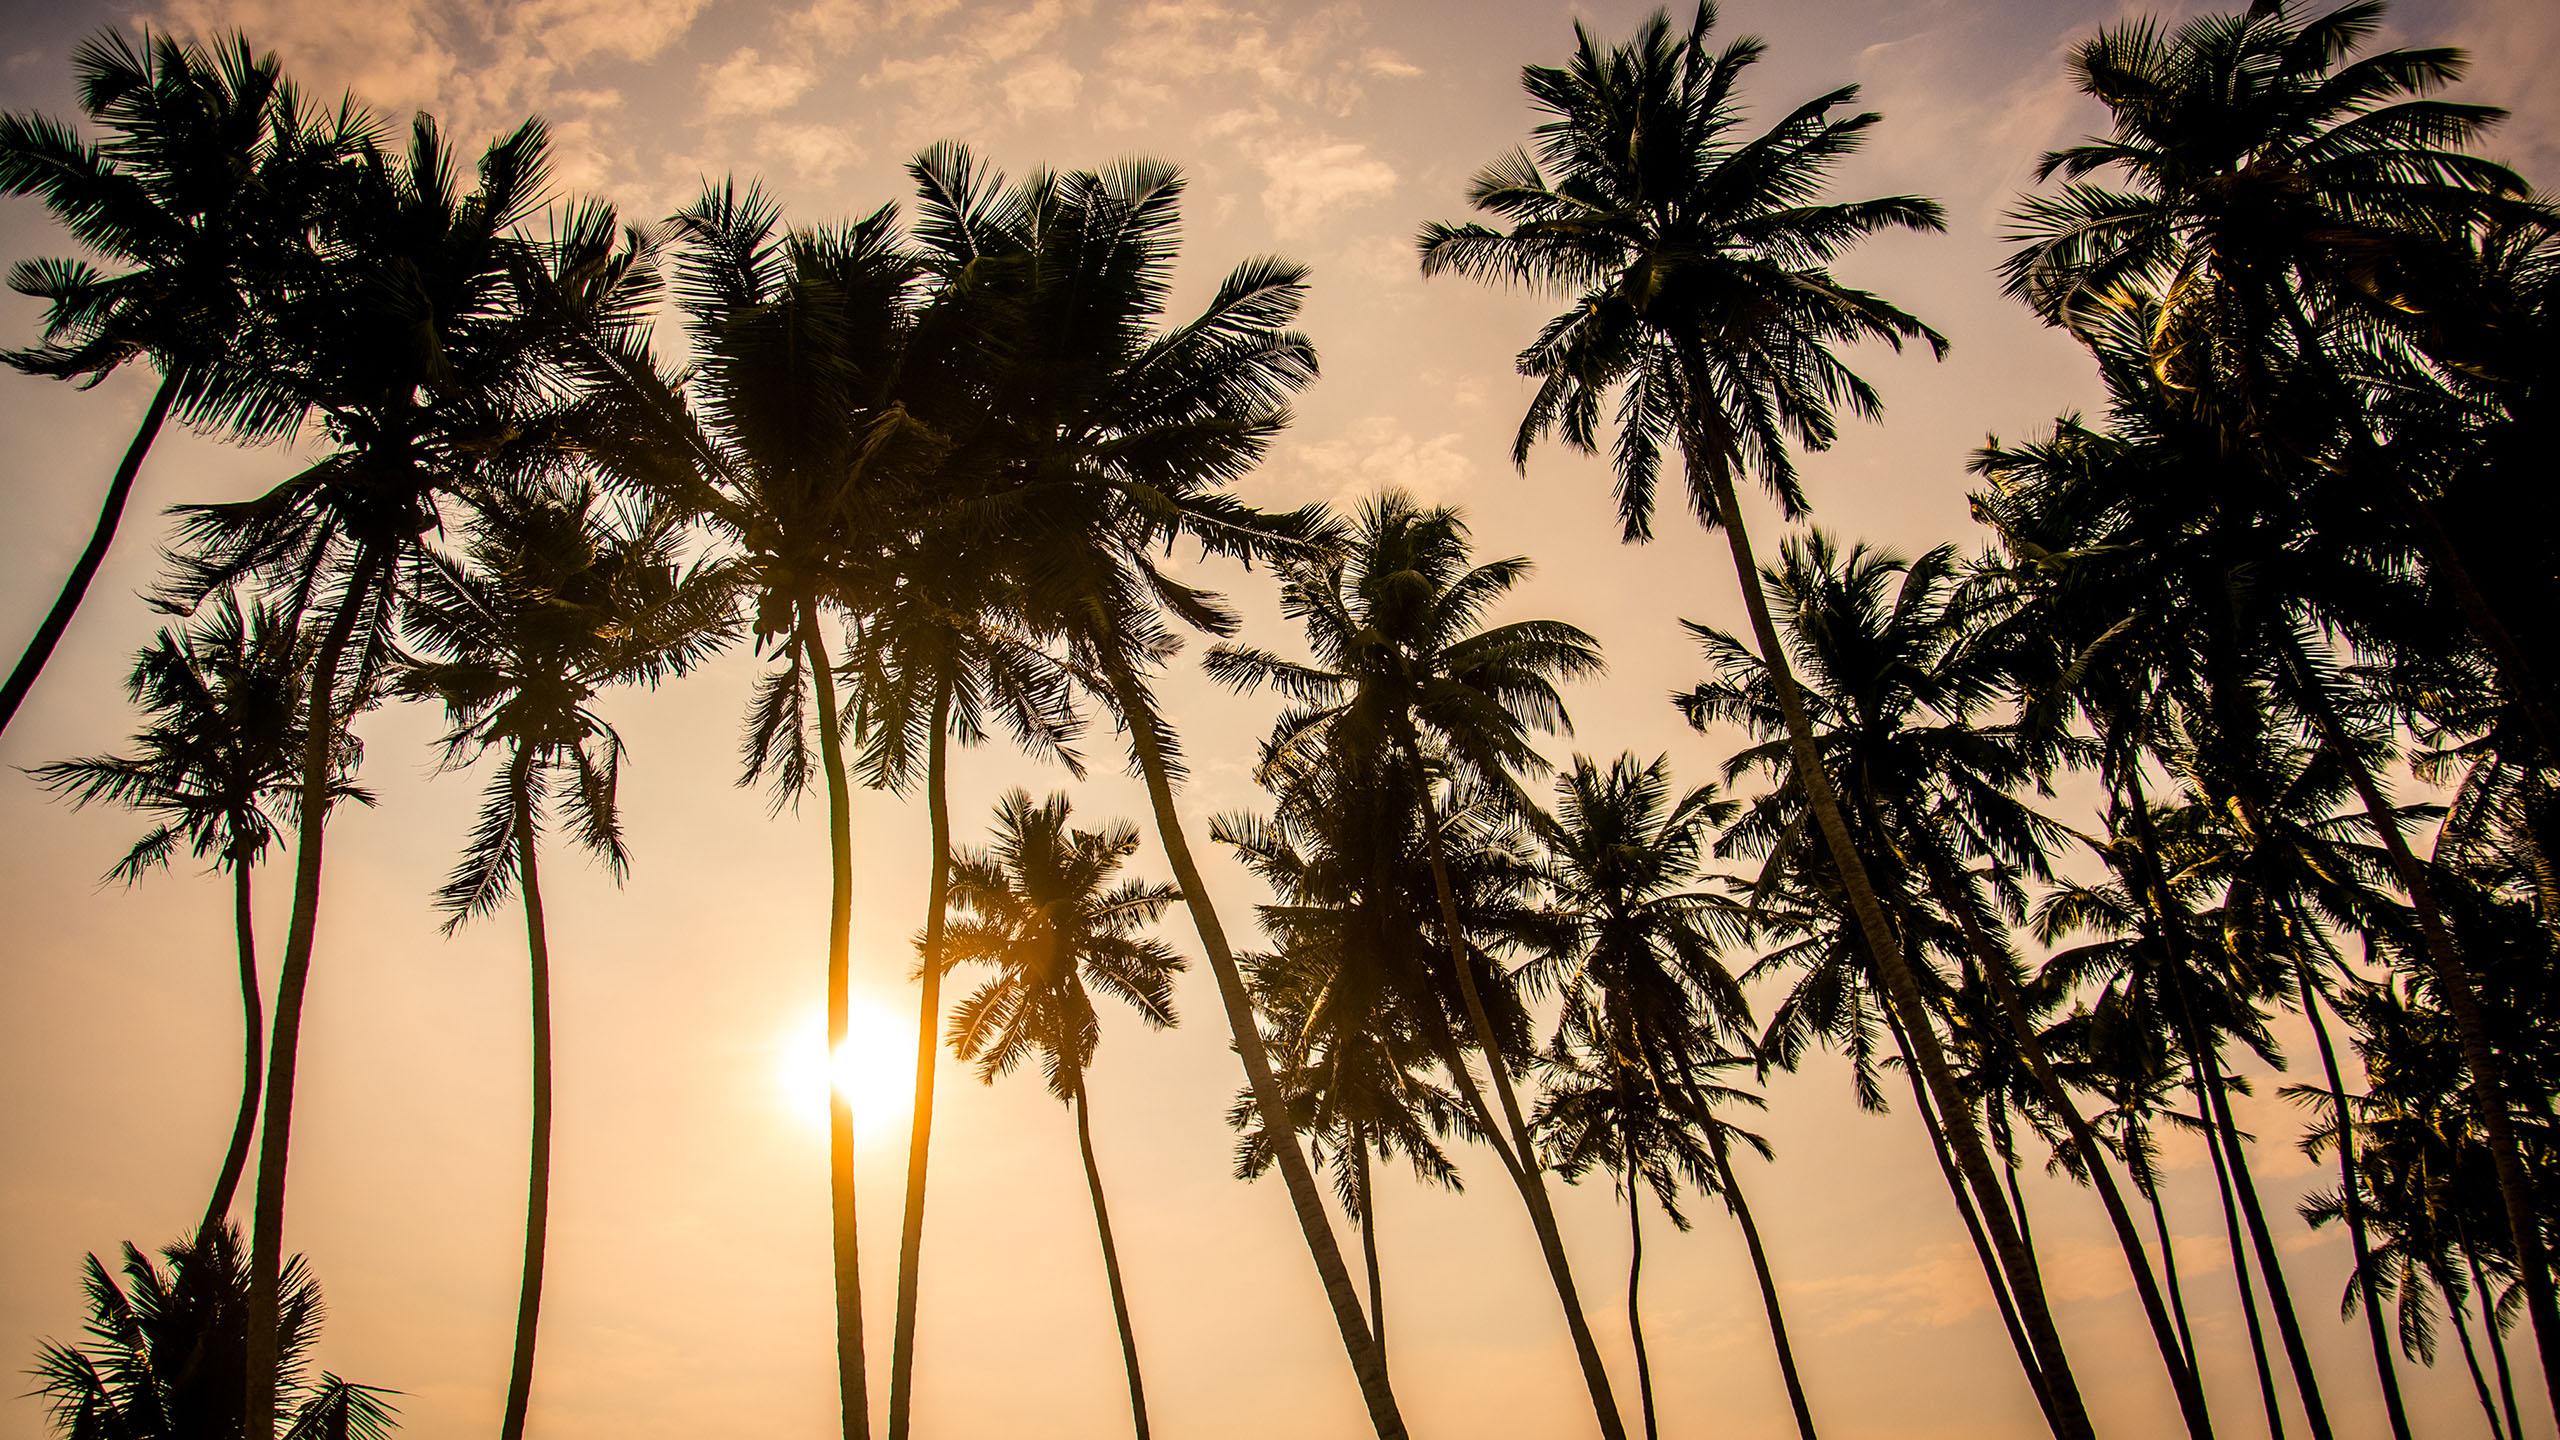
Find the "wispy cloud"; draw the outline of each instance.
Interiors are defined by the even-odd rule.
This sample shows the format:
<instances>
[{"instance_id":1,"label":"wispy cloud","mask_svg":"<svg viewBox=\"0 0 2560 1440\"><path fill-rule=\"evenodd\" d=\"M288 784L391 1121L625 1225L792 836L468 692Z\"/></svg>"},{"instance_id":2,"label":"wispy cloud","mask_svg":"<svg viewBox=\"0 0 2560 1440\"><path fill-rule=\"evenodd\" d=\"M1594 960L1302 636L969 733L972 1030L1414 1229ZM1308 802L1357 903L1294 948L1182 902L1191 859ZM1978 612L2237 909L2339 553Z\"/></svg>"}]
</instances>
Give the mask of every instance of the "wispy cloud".
<instances>
[{"instance_id":1,"label":"wispy cloud","mask_svg":"<svg viewBox=\"0 0 2560 1440\"><path fill-rule=\"evenodd\" d=\"M768 60L754 47L743 47L719 64L704 67L701 80L702 114L710 119L767 114L790 106L817 81L817 69L805 61L783 58Z\"/></svg>"}]
</instances>

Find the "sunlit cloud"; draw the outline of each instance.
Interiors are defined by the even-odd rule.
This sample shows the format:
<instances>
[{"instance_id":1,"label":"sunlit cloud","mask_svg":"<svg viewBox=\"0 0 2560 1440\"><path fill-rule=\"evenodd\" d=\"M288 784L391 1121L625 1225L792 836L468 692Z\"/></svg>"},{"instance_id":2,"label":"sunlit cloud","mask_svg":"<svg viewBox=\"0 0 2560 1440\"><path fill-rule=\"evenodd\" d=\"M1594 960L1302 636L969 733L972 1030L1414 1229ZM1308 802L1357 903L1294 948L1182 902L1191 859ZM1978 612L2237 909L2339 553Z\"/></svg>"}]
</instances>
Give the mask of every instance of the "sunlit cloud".
<instances>
[{"instance_id":1,"label":"sunlit cloud","mask_svg":"<svg viewBox=\"0 0 2560 1440\"><path fill-rule=\"evenodd\" d=\"M766 60L754 47L743 47L718 65L705 67L702 73L702 114L708 119L767 114L790 106L817 81L817 70L806 62L787 59Z\"/></svg>"},{"instance_id":2,"label":"sunlit cloud","mask_svg":"<svg viewBox=\"0 0 2560 1440\"><path fill-rule=\"evenodd\" d=\"M1342 506L1385 488L1400 488L1426 504L1448 503L1463 494L1473 474L1474 464L1463 452L1464 436L1448 431L1423 440L1411 434L1393 417L1371 416L1337 428L1331 439L1286 444L1275 458L1275 468L1294 477L1304 492Z\"/></svg>"},{"instance_id":3,"label":"sunlit cloud","mask_svg":"<svg viewBox=\"0 0 2560 1440\"><path fill-rule=\"evenodd\" d=\"M831 180L847 165L859 161L865 153L843 124L769 122L759 127L755 135L758 154L779 159L800 177L819 184Z\"/></svg>"}]
</instances>

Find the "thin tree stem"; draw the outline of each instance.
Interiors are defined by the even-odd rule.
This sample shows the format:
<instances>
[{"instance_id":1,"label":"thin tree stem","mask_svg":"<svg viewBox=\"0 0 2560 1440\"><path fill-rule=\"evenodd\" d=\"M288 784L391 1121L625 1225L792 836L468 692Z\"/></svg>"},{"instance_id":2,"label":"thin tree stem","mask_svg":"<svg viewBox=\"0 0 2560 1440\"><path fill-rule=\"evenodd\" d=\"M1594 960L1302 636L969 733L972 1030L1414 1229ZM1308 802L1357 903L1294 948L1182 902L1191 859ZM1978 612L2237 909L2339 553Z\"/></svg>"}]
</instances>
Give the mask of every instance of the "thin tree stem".
<instances>
[{"instance_id":1,"label":"thin tree stem","mask_svg":"<svg viewBox=\"0 0 2560 1440\"><path fill-rule=\"evenodd\" d=\"M243 1023L242 1091L225 1160L197 1232L200 1236L215 1229L226 1220L246 1166L256 1124L262 1079L263 1007L256 959L251 875L254 867L245 857L234 855L230 862L233 874L235 938Z\"/></svg>"},{"instance_id":2,"label":"thin tree stem","mask_svg":"<svg viewBox=\"0 0 2560 1440\"><path fill-rule=\"evenodd\" d=\"M921 1244L926 1201L929 1146L934 1110L934 1086L941 1021L939 996L944 967L943 944L949 888L951 843L946 768L951 686L947 675L937 688L928 747L927 792L931 856L927 914L921 951L918 1035L909 1155L901 1236L887 1431L890 1440L906 1440L909 1430L919 1291Z\"/></svg>"},{"instance_id":3,"label":"thin tree stem","mask_svg":"<svg viewBox=\"0 0 2560 1440\"><path fill-rule=\"evenodd\" d=\"M294 893L270 1039L252 1216L250 1299L246 1342L243 1434L250 1440L272 1440L276 1421L283 1222L299 1035L317 927L332 763L344 719L337 714L338 681L348 643L384 561L371 544L360 544L351 567L348 585L318 651L306 701L306 731L302 758Z\"/></svg>"},{"instance_id":4,"label":"thin tree stem","mask_svg":"<svg viewBox=\"0 0 2560 1440\"><path fill-rule=\"evenodd\" d=\"M2280 1401L2260 1319L2227 1158L2225 1137L2209 1095L2218 1085L2219 1058L2210 1060L2189 1036L2190 1061L2200 1108L2205 1112L2205 1137L2217 1181L2238 1296L2245 1319L2271 1440L2284 1440L2284 1428ZM2216 1075L2207 1076L2208 1063Z\"/></svg>"},{"instance_id":5,"label":"thin tree stem","mask_svg":"<svg viewBox=\"0 0 2560 1440\"><path fill-rule=\"evenodd\" d=\"M2480 1263L2478 1250L2468 1243L2468 1225L2459 1228L2463 1251L2482 1310L2485 1334L2494 1363L2509 1436L2522 1437L2523 1429L2511 1365L2504 1339L2504 1328L2498 1321L2494 1293Z\"/></svg>"},{"instance_id":6,"label":"thin tree stem","mask_svg":"<svg viewBox=\"0 0 2560 1440\"><path fill-rule=\"evenodd\" d=\"M1382 1278L1377 1241L1376 1201L1369 1155L1361 1128L1355 1124L1352 1137L1357 1192L1361 1203L1360 1224L1369 1303L1368 1316L1373 1339L1383 1364L1387 1354L1387 1337Z\"/></svg>"},{"instance_id":7,"label":"thin tree stem","mask_svg":"<svg viewBox=\"0 0 2560 1440\"><path fill-rule=\"evenodd\" d=\"M529 756L520 748L513 760L515 774L511 781L516 809L516 842L530 966L532 1066L531 1085L532 1118L524 1252L509 1386L502 1428L502 1440L522 1440L529 1406L545 1267L552 1142L552 1027L551 978L546 928L537 867L538 838L532 812Z\"/></svg>"},{"instance_id":8,"label":"thin tree stem","mask_svg":"<svg viewBox=\"0 0 2560 1440\"><path fill-rule=\"evenodd\" d=\"M828 800L831 870L827 982L829 1068L849 1036L849 937L852 879L849 786L842 754L835 683L812 603L800 604L799 640L811 670L816 698L819 746ZM828 1089L831 1226L841 1422L846 1440L868 1440L870 1433L858 1246L854 1119L851 1098L831 1082Z\"/></svg>"},{"instance_id":9,"label":"thin tree stem","mask_svg":"<svg viewBox=\"0 0 2560 1440\"><path fill-rule=\"evenodd\" d=\"M1120 1342L1126 1368L1136 1440L1148 1440L1150 1430L1139 1361L1118 1258L1090 1133L1089 1104L1080 1072L1074 1078L1073 1105L1082 1160L1089 1187Z\"/></svg>"},{"instance_id":10,"label":"thin tree stem","mask_svg":"<svg viewBox=\"0 0 2560 1440\"><path fill-rule=\"evenodd\" d=\"M1209 961L1236 1047L1288 1193L1379 1440L1404 1440L1406 1433L1379 1349L1360 1310L1360 1302L1272 1069L1249 993L1177 814L1152 708L1118 653L1114 636L1100 636L1105 677L1136 752L1160 836Z\"/></svg>"},{"instance_id":11,"label":"thin tree stem","mask_svg":"<svg viewBox=\"0 0 2560 1440\"><path fill-rule=\"evenodd\" d=\"M1631 1245L1627 1293L1627 1312L1639 1386L1645 1440L1659 1440L1659 1434L1648 1353L1644 1337L1639 1297L1643 1244L1641 1225L1640 1180L1634 1156L1627 1156L1626 1178Z\"/></svg>"},{"instance_id":12,"label":"thin tree stem","mask_svg":"<svg viewBox=\"0 0 2560 1440\"><path fill-rule=\"evenodd\" d=\"M1707 1132L1727 1206L1741 1230L1752 1261L1777 1356L1801 1440L1818 1440L1807 1396L1798 1373L1777 1290L1762 1241L1729 1156L1721 1126L1708 1125Z\"/></svg>"},{"instance_id":13,"label":"thin tree stem","mask_svg":"<svg viewBox=\"0 0 2560 1440\"><path fill-rule=\"evenodd\" d=\"M184 370L179 368L164 375L112 479L90 537L52 605L4 683L0 681L0 732L4 732L65 632L110 549L140 467L174 401Z\"/></svg>"}]
</instances>

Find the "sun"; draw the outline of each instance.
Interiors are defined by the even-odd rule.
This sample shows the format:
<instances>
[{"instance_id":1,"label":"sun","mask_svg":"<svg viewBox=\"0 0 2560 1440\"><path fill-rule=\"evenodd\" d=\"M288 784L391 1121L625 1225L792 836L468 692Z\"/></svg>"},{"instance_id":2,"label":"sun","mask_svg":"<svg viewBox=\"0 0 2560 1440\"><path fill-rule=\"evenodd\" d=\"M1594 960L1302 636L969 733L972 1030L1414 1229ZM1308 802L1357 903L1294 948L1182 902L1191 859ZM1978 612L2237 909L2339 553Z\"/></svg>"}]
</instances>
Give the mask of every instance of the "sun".
<instances>
[{"instance_id":1,"label":"sun","mask_svg":"<svg viewBox=\"0 0 2560 1440\"><path fill-rule=\"evenodd\" d=\"M914 1085L915 1023L858 993L849 1000L847 1036L829 1062L824 1010L812 1010L795 1025L779 1048L777 1075L788 1109L815 1128L826 1124L828 1081L851 1102L859 1143L893 1132L903 1134L909 1122Z\"/></svg>"}]
</instances>

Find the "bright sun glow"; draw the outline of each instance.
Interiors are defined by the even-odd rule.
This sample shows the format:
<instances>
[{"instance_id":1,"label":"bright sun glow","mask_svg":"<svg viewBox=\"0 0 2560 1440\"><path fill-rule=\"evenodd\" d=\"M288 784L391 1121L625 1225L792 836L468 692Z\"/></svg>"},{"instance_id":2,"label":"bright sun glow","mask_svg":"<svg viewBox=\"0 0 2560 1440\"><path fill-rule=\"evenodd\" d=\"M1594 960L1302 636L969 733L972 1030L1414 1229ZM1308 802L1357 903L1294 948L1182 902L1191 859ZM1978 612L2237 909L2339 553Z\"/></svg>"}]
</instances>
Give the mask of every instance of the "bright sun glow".
<instances>
[{"instance_id":1,"label":"bright sun glow","mask_svg":"<svg viewBox=\"0 0 2560 1440\"><path fill-rule=\"evenodd\" d=\"M915 1043L914 1022L856 993L849 1005L847 1037L828 1064L824 1010L814 1011L794 1027L780 1048L778 1075L789 1109L813 1126L824 1126L827 1112L827 1086L831 1071L834 1087L852 1103L857 1137L862 1142L907 1129L914 1086Z\"/></svg>"}]
</instances>

